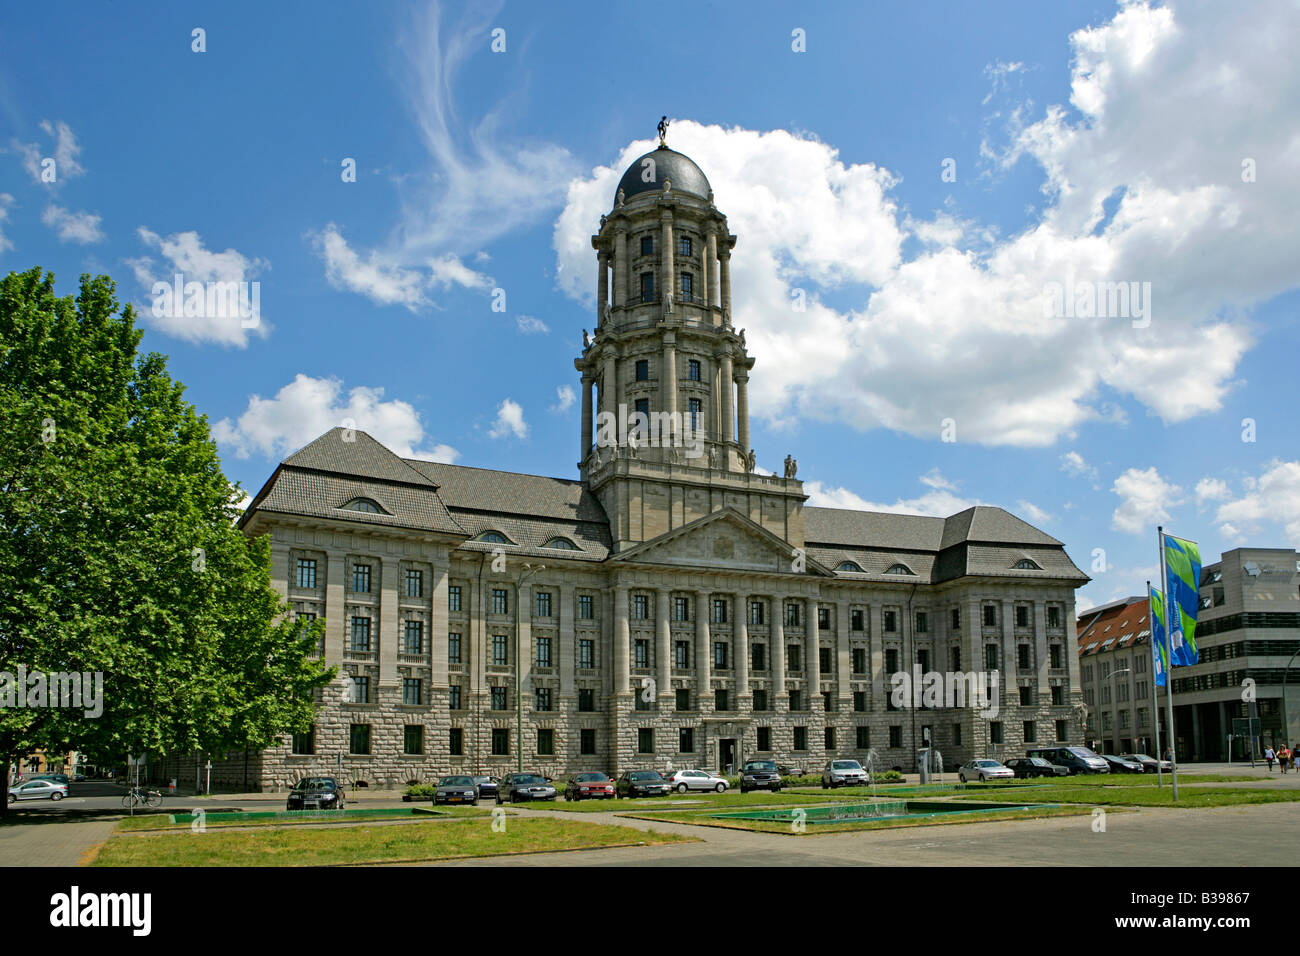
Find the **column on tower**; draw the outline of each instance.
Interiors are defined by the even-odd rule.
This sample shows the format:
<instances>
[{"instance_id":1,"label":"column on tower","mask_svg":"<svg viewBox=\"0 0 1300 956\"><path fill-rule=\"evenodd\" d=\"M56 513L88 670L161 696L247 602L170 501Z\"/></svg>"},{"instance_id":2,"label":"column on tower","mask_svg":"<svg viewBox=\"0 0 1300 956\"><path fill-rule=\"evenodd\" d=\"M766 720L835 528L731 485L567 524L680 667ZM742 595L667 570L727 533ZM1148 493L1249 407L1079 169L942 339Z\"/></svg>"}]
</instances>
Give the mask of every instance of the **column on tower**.
<instances>
[{"instance_id":1,"label":"column on tower","mask_svg":"<svg viewBox=\"0 0 1300 956\"><path fill-rule=\"evenodd\" d=\"M614 244L613 307L618 308L625 306L628 286L628 270L627 230L625 224L619 222L615 228Z\"/></svg>"},{"instance_id":2,"label":"column on tower","mask_svg":"<svg viewBox=\"0 0 1300 956\"><path fill-rule=\"evenodd\" d=\"M678 408L677 365L675 342L675 335L670 332L665 334L663 341L663 366L661 378L662 386L662 408L675 418Z\"/></svg>"},{"instance_id":3,"label":"column on tower","mask_svg":"<svg viewBox=\"0 0 1300 956\"><path fill-rule=\"evenodd\" d=\"M805 664L808 690L808 709L815 709L814 701L821 701L820 672L820 631L818 617L818 603L810 598L804 600L805 653L808 659Z\"/></svg>"},{"instance_id":4,"label":"column on tower","mask_svg":"<svg viewBox=\"0 0 1300 956\"><path fill-rule=\"evenodd\" d=\"M735 637L734 658L734 667L736 679L736 694L738 699L749 696L749 668L750 660L746 598L745 592L737 592L734 596L733 612L734 616L733 630ZM733 709L739 709L738 703Z\"/></svg>"},{"instance_id":5,"label":"column on tower","mask_svg":"<svg viewBox=\"0 0 1300 956\"><path fill-rule=\"evenodd\" d=\"M630 692L630 660L629 592L625 586L616 586L614 594L614 646L615 694L622 695Z\"/></svg>"},{"instance_id":6,"label":"column on tower","mask_svg":"<svg viewBox=\"0 0 1300 956\"><path fill-rule=\"evenodd\" d=\"M697 301L703 304L706 308L711 304L710 293L712 285L709 279L710 274L709 245L709 236L711 232L711 227L706 227L700 246L699 290Z\"/></svg>"},{"instance_id":7,"label":"column on tower","mask_svg":"<svg viewBox=\"0 0 1300 956\"><path fill-rule=\"evenodd\" d=\"M603 320L605 307L609 300L608 284L609 258L607 251L601 250L597 253L598 263L598 292L596 310L596 327L599 328Z\"/></svg>"},{"instance_id":8,"label":"column on tower","mask_svg":"<svg viewBox=\"0 0 1300 956\"><path fill-rule=\"evenodd\" d=\"M593 378L585 372L582 376L582 433L581 438L582 444L580 462L585 461L591 449L593 440L593 423L592 392Z\"/></svg>"},{"instance_id":9,"label":"column on tower","mask_svg":"<svg viewBox=\"0 0 1300 956\"><path fill-rule=\"evenodd\" d=\"M777 700L784 700L786 693L786 656L784 632L784 604L782 595L775 594L771 596L770 621L770 646L773 698Z\"/></svg>"},{"instance_id":10,"label":"column on tower","mask_svg":"<svg viewBox=\"0 0 1300 956\"><path fill-rule=\"evenodd\" d=\"M721 368L719 382L722 392L720 397L722 422L721 441L728 443L734 441L733 381L733 362L730 348L724 347L724 351L720 357Z\"/></svg>"},{"instance_id":11,"label":"column on tower","mask_svg":"<svg viewBox=\"0 0 1300 956\"><path fill-rule=\"evenodd\" d=\"M721 303L725 324L730 324L731 306L731 293L729 269L730 250L724 241L720 253L720 285Z\"/></svg>"},{"instance_id":12,"label":"column on tower","mask_svg":"<svg viewBox=\"0 0 1300 956\"><path fill-rule=\"evenodd\" d=\"M662 272L660 295L660 301L666 303L666 296L675 291L674 276L673 214L671 208L664 208L660 215L662 233L661 238L662 248L661 252Z\"/></svg>"},{"instance_id":13,"label":"column on tower","mask_svg":"<svg viewBox=\"0 0 1300 956\"><path fill-rule=\"evenodd\" d=\"M671 591L667 588L660 588L656 590L657 636L656 658L658 679L657 695L666 695L671 693L671 663L672 659L671 632Z\"/></svg>"},{"instance_id":14,"label":"column on tower","mask_svg":"<svg viewBox=\"0 0 1300 956\"><path fill-rule=\"evenodd\" d=\"M696 668L697 680L697 692L700 697L701 709L711 690L711 659L710 632L708 610L709 591L701 589L696 592L697 652Z\"/></svg>"},{"instance_id":15,"label":"column on tower","mask_svg":"<svg viewBox=\"0 0 1300 956\"><path fill-rule=\"evenodd\" d=\"M604 357L604 373L600 388L600 399L602 410L611 414L617 415L616 398L617 387L616 380L616 359L612 350L607 350Z\"/></svg>"},{"instance_id":16,"label":"column on tower","mask_svg":"<svg viewBox=\"0 0 1300 956\"><path fill-rule=\"evenodd\" d=\"M710 224L707 239L707 258L706 265L709 275L708 285L709 289L709 297L706 303L711 307L719 306L719 267L717 235L712 224Z\"/></svg>"},{"instance_id":17,"label":"column on tower","mask_svg":"<svg viewBox=\"0 0 1300 956\"><path fill-rule=\"evenodd\" d=\"M741 367L736 376L737 422L738 434L738 440L742 454L747 454L750 449L750 443L747 393L748 371Z\"/></svg>"}]
</instances>

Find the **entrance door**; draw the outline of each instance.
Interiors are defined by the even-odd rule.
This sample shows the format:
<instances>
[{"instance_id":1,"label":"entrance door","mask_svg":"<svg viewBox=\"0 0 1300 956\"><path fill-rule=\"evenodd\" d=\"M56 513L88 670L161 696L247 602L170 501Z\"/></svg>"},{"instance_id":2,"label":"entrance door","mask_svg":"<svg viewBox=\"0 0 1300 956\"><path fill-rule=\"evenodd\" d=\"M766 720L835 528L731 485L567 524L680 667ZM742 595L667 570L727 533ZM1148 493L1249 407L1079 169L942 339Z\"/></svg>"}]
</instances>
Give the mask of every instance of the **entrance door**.
<instances>
[{"instance_id":1,"label":"entrance door","mask_svg":"<svg viewBox=\"0 0 1300 956\"><path fill-rule=\"evenodd\" d=\"M732 738L724 738L719 740L719 772L723 774L733 774L735 769L736 749L736 740Z\"/></svg>"}]
</instances>

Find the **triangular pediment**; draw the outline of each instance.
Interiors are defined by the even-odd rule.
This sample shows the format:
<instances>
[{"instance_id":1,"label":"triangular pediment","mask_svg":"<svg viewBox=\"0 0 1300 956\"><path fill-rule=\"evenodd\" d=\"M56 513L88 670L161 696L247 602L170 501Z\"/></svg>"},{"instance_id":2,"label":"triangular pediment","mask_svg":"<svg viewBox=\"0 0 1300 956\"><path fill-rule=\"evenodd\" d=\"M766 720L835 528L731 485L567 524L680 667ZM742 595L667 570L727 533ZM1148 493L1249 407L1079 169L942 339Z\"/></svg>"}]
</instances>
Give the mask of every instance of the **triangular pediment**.
<instances>
[{"instance_id":1,"label":"triangular pediment","mask_svg":"<svg viewBox=\"0 0 1300 956\"><path fill-rule=\"evenodd\" d=\"M833 577L831 571L782 539L732 508L725 508L698 519L653 539L634 546L611 558L613 562L664 565L712 570L734 570L771 573L804 574Z\"/></svg>"}]
</instances>

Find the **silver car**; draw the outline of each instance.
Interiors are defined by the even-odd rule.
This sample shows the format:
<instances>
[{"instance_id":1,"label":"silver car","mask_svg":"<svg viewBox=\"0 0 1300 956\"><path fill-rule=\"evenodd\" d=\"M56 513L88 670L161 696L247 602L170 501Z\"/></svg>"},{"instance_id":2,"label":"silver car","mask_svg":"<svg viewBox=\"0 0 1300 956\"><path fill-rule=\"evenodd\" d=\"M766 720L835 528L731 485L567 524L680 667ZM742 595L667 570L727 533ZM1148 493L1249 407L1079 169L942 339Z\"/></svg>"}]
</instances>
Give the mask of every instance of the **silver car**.
<instances>
[{"instance_id":1,"label":"silver car","mask_svg":"<svg viewBox=\"0 0 1300 956\"><path fill-rule=\"evenodd\" d=\"M8 802L12 803L21 800L48 799L52 801L59 801L68 795L68 784L46 779L38 779L19 784L9 789Z\"/></svg>"},{"instance_id":2,"label":"silver car","mask_svg":"<svg viewBox=\"0 0 1300 956\"><path fill-rule=\"evenodd\" d=\"M869 783L869 777L858 761L849 759L831 760L822 773L821 784L823 789L845 786L864 785Z\"/></svg>"},{"instance_id":3,"label":"silver car","mask_svg":"<svg viewBox=\"0 0 1300 956\"><path fill-rule=\"evenodd\" d=\"M719 793L725 792L729 786L728 782L720 776L696 769L685 769L664 775L671 787L679 793L685 793L692 790L697 791L713 791Z\"/></svg>"},{"instance_id":4,"label":"silver car","mask_svg":"<svg viewBox=\"0 0 1300 956\"><path fill-rule=\"evenodd\" d=\"M997 779L1015 779L1014 771L995 760L989 759L976 759L968 762L960 767L958 774L960 781L965 783L972 779L976 779L981 782Z\"/></svg>"}]
</instances>

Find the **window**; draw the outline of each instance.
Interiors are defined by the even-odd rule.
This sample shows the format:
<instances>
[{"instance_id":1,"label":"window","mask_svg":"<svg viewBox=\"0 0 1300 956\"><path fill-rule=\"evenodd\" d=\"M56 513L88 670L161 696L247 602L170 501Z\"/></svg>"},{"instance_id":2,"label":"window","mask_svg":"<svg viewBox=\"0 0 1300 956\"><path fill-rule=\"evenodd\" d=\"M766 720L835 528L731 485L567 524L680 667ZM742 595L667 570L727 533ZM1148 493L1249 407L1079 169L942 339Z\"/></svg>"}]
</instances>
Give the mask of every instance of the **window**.
<instances>
[{"instance_id":1,"label":"window","mask_svg":"<svg viewBox=\"0 0 1300 956\"><path fill-rule=\"evenodd\" d=\"M954 631L960 631L960 610L956 608L951 609L951 629Z\"/></svg>"},{"instance_id":2,"label":"window","mask_svg":"<svg viewBox=\"0 0 1300 956\"><path fill-rule=\"evenodd\" d=\"M462 635L457 632L449 632L448 637L448 664L458 665L462 663Z\"/></svg>"},{"instance_id":3,"label":"window","mask_svg":"<svg viewBox=\"0 0 1300 956\"><path fill-rule=\"evenodd\" d=\"M535 710L543 712L548 712L552 711L552 689L548 687L543 687L539 688L535 688Z\"/></svg>"},{"instance_id":4,"label":"window","mask_svg":"<svg viewBox=\"0 0 1300 956\"><path fill-rule=\"evenodd\" d=\"M851 618L851 630L857 632L864 631L865 619L864 611L860 609L851 610L850 620Z\"/></svg>"},{"instance_id":5,"label":"window","mask_svg":"<svg viewBox=\"0 0 1300 956\"><path fill-rule=\"evenodd\" d=\"M1036 728L1035 721L1023 721L1023 738L1025 743L1031 743L1036 742Z\"/></svg>"},{"instance_id":6,"label":"window","mask_svg":"<svg viewBox=\"0 0 1300 956\"><path fill-rule=\"evenodd\" d=\"M510 751L510 745L509 741L510 733L508 728L493 728L491 734L491 755L502 756L509 755Z\"/></svg>"},{"instance_id":7,"label":"window","mask_svg":"<svg viewBox=\"0 0 1300 956\"><path fill-rule=\"evenodd\" d=\"M569 539L562 537L554 537L549 539L543 544L543 548L559 550L580 551L581 549Z\"/></svg>"},{"instance_id":8,"label":"window","mask_svg":"<svg viewBox=\"0 0 1300 956\"><path fill-rule=\"evenodd\" d=\"M865 648L853 648L851 652L851 666L854 674L862 674L866 672L867 668L867 656Z\"/></svg>"},{"instance_id":9,"label":"window","mask_svg":"<svg viewBox=\"0 0 1300 956\"><path fill-rule=\"evenodd\" d=\"M1025 628L1029 626L1029 608L1023 605L1019 605L1015 607L1016 626L1020 628Z\"/></svg>"},{"instance_id":10,"label":"window","mask_svg":"<svg viewBox=\"0 0 1300 956\"><path fill-rule=\"evenodd\" d=\"M800 605L796 603L787 603L785 606L785 626L800 626Z\"/></svg>"},{"instance_id":11,"label":"window","mask_svg":"<svg viewBox=\"0 0 1300 956\"><path fill-rule=\"evenodd\" d=\"M504 710L508 709L508 688L504 686L494 686L490 688L491 700L491 709L496 710Z\"/></svg>"},{"instance_id":12,"label":"window","mask_svg":"<svg viewBox=\"0 0 1300 956\"><path fill-rule=\"evenodd\" d=\"M1028 670L1031 668L1030 647L1027 643L1020 643L1017 648L1017 665L1019 670Z\"/></svg>"},{"instance_id":13,"label":"window","mask_svg":"<svg viewBox=\"0 0 1300 956\"><path fill-rule=\"evenodd\" d=\"M1059 741L1068 739L1068 720L1057 720L1055 723L1055 729L1056 739Z\"/></svg>"},{"instance_id":14,"label":"window","mask_svg":"<svg viewBox=\"0 0 1300 956\"><path fill-rule=\"evenodd\" d=\"M552 616L552 594L548 591L540 591L535 594L535 616L538 617L548 618Z\"/></svg>"},{"instance_id":15,"label":"window","mask_svg":"<svg viewBox=\"0 0 1300 956\"><path fill-rule=\"evenodd\" d=\"M1021 706L1029 706L1033 704L1033 692L1030 686L1023 685L1018 688L1019 694L1019 702Z\"/></svg>"},{"instance_id":16,"label":"window","mask_svg":"<svg viewBox=\"0 0 1300 956\"><path fill-rule=\"evenodd\" d=\"M952 724L952 737L954 746L962 746L962 725L958 723Z\"/></svg>"},{"instance_id":17,"label":"window","mask_svg":"<svg viewBox=\"0 0 1300 956\"><path fill-rule=\"evenodd\" d=\"M296 586L305 589L316 589L316 581L317 561L313 559L297 559L297 565Z\"/></svg>"},{"instance_id":18,"label":"window","mask_svg":"<svg viewBox=\"0 0 1300 956\"><path fill-rule=\"evenodd\" d=\"M928 616L926 612L917 612L915 616L915 629L916 633L928 633Z\"/></svg>"},{"instance_id":19,"label":"window","mask_svg":"<svg viewBox=\"0 0 1300 956\"><path fill-rule=\"evenodd\" d=\"M537 754L543 756L554 756L554 733L553 729L545 728L537 730Z\"/></svg>"},{"instance_id":20,"label":"window","mask_svg":"<svg viewBox=\"0 0 1300 956\"><path fill-rule=\"evenodd\" d=\"M753 644L751 647L751 669L754 671L762 671L766 670L765 652L765 644Z\"/></svg>"},{"instance_id":21,"label":"window","mask_svg":"<svg viewBox=\"0 0 1300 956\"><path fill-rule=\"evenodd\" d=\"M635 361L635 381L649 381L649 364L648 360L643 359Z\"/></svg>"},{"instance_id":22,"label":"window","mask_svg":"<svg viewBox=\"0 0 1300 956\"><path fill-rule=\"evenodd\" d=\"M315 755L314 727L303 733L294 733L292 736L292 754L297 755Z\"/></svg>"},{"instance_id":23,"label":"window","mask_svg":"<svg viewBox=\"0 0 1300 956\"><path fill-rule=\"evenodd\" d=\"M594 641L591 639L580 639L578 642L578 667L582 669L591 669L595 667L594 656Z\"/></svg>"},{"instance_id":24,"label":"window","mask_svg":"<svg viewBox=\"0 0 1300 956\"><path fill-rule=\"evenodd\" d=\"M893 575L913 575L914 573L910 568L903 564L899 563L895 563L888 568L885 573Z\"/></svg>"},{"instance_id":25,"label":"window","mask_svg":"<svg viewBox=\"0 0 1300 956\"><path fill-rule=\"evenodd\" d=\"M680 238L679 250L679 254L683 256L688 257L692 255L692 238L684 236Z\"/></svg>"},{"instance_id":26,"label":"window","mask_svg":"<svg viewBox=\"0 0 1300 956\"><path fill-rule=\"evenodd\" d=\"M1053 706L1062 706L1064 703L1063 687L1059 684L1050 686L1051 702Z\"/></svg>"},{"instance_id":27,"label":"window","mask_svg":"<svg viewBox=\"0 0 1300 956\"><path fill-rule=\"evenodd\" d=\"M687 380L697 382L701 381L701 364L699 360L692 359L688 361L688 371Z\"/></svg>"},{"instance_id":28,"label":"window","mask_svg":"<svg viewBox=\"0 0 1300 956\"><path fill-rule=\"evenodd\" d=\"M638 711L650 711L652 708L651 701L647 699L645 693L635 693L633 698L634 702L634 709Z\"/></svg>"},{"instance_id":29,"label":"window","mask_svg":"<svg viewBox=\"0 0 1300 956\"><path fill-rule=\"evenodd\" d=\"M768 708L767 691L764 689L757 689L752 692L753 710L758 711L766 711Z\"/></svg>"},{"instance_id":30,"label":"window","mask_svg":"<svg viewBox=\"0 0 1300 956\"><path fill-rule=\"evenodd\" d=\"M841 562L837 565L836 570L841 572L862 573L863 571L862 567L854 561L846 560Z\"/></svg>"},{"instance_id":31,"label":"window","mask_svg":"<svg viewBox=\"0 0 1300 956\"><path fill-rule=\"evenodd\" d=\"M690 608L689 597L673 597L673 621L685 622L690 620L689 613Z\"/></svg>"},{"instance_id":32,"label":"window","mask_svg":"<svg viewBox=\"0 0 1300 956\"><path fill-rule=\"evenodd\" d=\"M404 745L404 753L408 755L420 755L424 753L423 738L424 727L420 725L405 725L403 737Z\"/></svg>"},{"instance_id":33,"label":"window","mask_svg":"<svg viewBox=\"0 0 1300 956\"><path fill-rule=\"evenodd\" d=\"M684 727L679 729L679 745L678 750L682 753L695 753L694 738L694 729L689 727Z\"/></svg>"},{"instance_id":34,"label":"window","mask_svg":"<svg viewBox=\"0 0 1300 956\"><path fill-rule=\"evenodd\" d=\"M823 713L830 713L834 712L834 699L831 691L823 691L821 695L823 703Z\"/></svg>"},{"instance_id":35,"label":"window","mask_svg":"<svg viewBox=\"0 0 1300 956\"><path fill-rule=\"evenodd\" d=\"M351 724L349 736L349 753L356 755L370 755L370 724Z\"/></svg>"},{"instance_id":36,"label":"window","mask_svg":"<svg viewBox=\"0 0 1300 956\"><path fill-rule=\"evenodd\" d=\"M856 712L865 712L867 708L866 692L862 691L853 691L853 710Z\"/></svg>"},{"instance_id":37,"label":"window","mask_svg":"<svg viewBox=\"0 0 1300 956\"><path fill-rule=\"evenodd\" d=\"M353 616L352 620L351 633L351 651L358 653L367 653L371 652L370 629L371 622L369 617Z\"/></svg>"},{"instance_id":38,"label":"window","mask_svg":"<svg viewBox=\"0 0 1300 956\"><path fill-rule=\"evenodd\" d=\"M750 611L749 624L754 625L762 625L765 623L764 618L765 603L761 601L751 601L750 606Z\"/></svg>"},{"instance_id":39,"label":"window","mask_svg":"<svg viewBox=\"0 0 1300 956\"><path fill-rule=\"evenodd\" d=\"M688 711L691 709L690 704L690 690L685 688L678 688L675 692L675 709L678 711Z\"/></svg>"},{"instance_id":40,"label":"window","mask_svg":"<svg viewBox=\"0 0 1300 956\"><path fill-rule=\"evenodd\" d=\"M633 595L632 604L632 618L638 620L645 620L649 618L649 599L648 595L641 594Z\"/></svg>"},{"instance_id":41,"label":"window","mask_svg":"<svg viewBox=\"0 0 1300 956\"><path fill-rule=\"evenodd\" d=\"M885 632L889 633L893 633L897 631L897 612L893 610L885 610L883 617L884 621L883 626Z\"/></svg>"},{"instance_id":42,"label":"window","mask_svg":"<svg viewBox=\"0 0 1300 956\"><path fill-rule=\"evenodd\" d=\"M818 627L819 630L830 629L830 609L820 607L817 609Z\"/></svg>"},{"instance_id":43,"label":"window","mask_svg":"<svg viewBox=\"0 0 1300 956\"><path fill-rule=\"evenodd\" d=\"M836 739L835 728L827 726L824 730L824 747L829 751L833 751L836 747Z\"/></svg>"},{"instance_id":44,"label":"window","mask_svg":"<svg viewBox=\"0 0 1300 956\"><path fill-rule=\"evenodd\" d=\"M771 727L759 726L756 730L756 750L762 752L771 751Z\"/></svg>"},{"instance_id":45,"label":"window","mask_svg":"<svg viewBox=\"0 0 1300 956\"><path fill-rule=\"evenodd\" d=\"M727 603L726 599L713 599L712 606L712 623L718 624L727 622Z\"/></svg>"},{"instance_id":46,"label":"window","mask_svg":"<svg viewBox=\"0 0 1300 956\"><path fill-rule=\"evenodd\" d=\"M951 670L956 672L961 670L961 650L957 646L950 649Z\"/></svg>"},{"instance_id":47,"label":"window","mask_svg":"<svg viewBox=\"0 0 1300 956\"><path fill-rule=\"evenodd\" d=\"M638 728L638 752L644 754L652 754L655 752L654 745L654 730L651 728Z\"/></svg>"},{"instance_id":48,"label":"window","mask_svg":"<svg viewBox=\"0 0 1300 956\"><path fill-rule=\"evenodd\" d=\"M461 586L451 585L448 589L448 609L452 612L460 612L462 609L462 590Z\"/></svg>"},{"instance_id":49,"label":"window","mask_svg":"<svg viewBox=\"0 0 1300 956\"><path fill-rule=\"evenodd\" d=\"M537 637L535 640L535 666L542 668L548 668L552 666L552 662L551 649L552 641L550 637Z\"/></svg>"},{"instance_id":50,"label":"window","mask_svg":"<svg viewBox=\"0 0 1300 956\"><path fill-rule=\"evenodd\" d=\"M797 751L804 751L808 749L807 742L807 728L803 726L795 726L793 729L793 739L794 737L793 749Z\"/></svg>"},{"instance_id":51,"label":"window","mask_svg":"<svg viewBox=\"0 0 1300 956\"><path fill-rule=\"evenodd\" d=\"M578 596L578 618L584 620L590 620L594 618L594 603L593 596L585 594Z\"/></svg>"},{"instance_id":52,"label":"window","mask_svg":"<svg viewBox=\"0 0 1300 956\"><path fill-rule=\"evenodd\" d=\"M654 248L654 240L652 236L647 235L640 238L640 255L652 255Z\"/></svg>"},{"instance_id":53,"label":"window","mask_svg":"<svg viewBox=\"0 0 1300 956\"><path fill-rule=\"evenodd\" d=\"M596 731L593 729L582 729L580 732L580 753L583 755L594 755L596 752Z\"/></svg>"},{"instance_id":54,"label":"window","mask_svg":"<svg viewBox=\"0 0 1300 956\"><path fill-rule=\"evenodd\" d=\"M1004 743L1004 729L1002 721L992 721L990 724L990 739L991 743L1000 745Z\"/></svg>"},{"instance_id":55,"label":"window","mask_svg":"<svg viewBox=\"0 0 1300 956\"><path fill-rule=\"evenodd\" d=\"M680 668L689 668L689 641L679 640L675 642L674 651L674 666Z\"/></svg>"},{"instance_id":56,"label":"window","mask_svg":"<svg viewBox=\"0 0 1300 956\"><path fill-rule=\"evenodd\" d=\"M789 671L797 671L801 670L800 661L800 645L795 644L787 645L787 666Z\"/></svg>"},{"instance_id":57,"label":"window","mask_svg":"<svg viewBox=\"0 0 1300 956\"><path fill-rule=\"evenodd\" d=\"M692 432L697 432L700 428L700 418L702 414L702 401L692 397L688 402L690 426Z\"/></svg>"},{"instance_id":58,"label":"window","mask_svg":"<svg viewBox=\"0 0 1300 956\"><path fill-rule=\"evenodd\" d=\"M1049 647L1050 667L1059 669L1063 667L1062 654L1062 647L1058 644L1051 644ZM1145 672L1145 657L1138 657L1141 664L1140 670Z\"/></svg>"},{"instance_id":59,"label":"window","mask_svg":"<svg viewBox=\"0 0 1300 956\"><path fill-rule=\"evenodd\" d=\"M654 273L642 273L640 276L640 285L641 297L643 302L654 302Z\"/></svg>"},{"instance_id":60,"label":"window","mask_svg":"<svg viewBox=\"0 0 1300 956\"><path fill-rule=\"evenodd\" d=\"M855 727L856 748L860 750L865 750L870 749L870 727L862 726Z\"/></svg>"},{"instance_id":61,"label":"window","mask_svg":"<svg viewBox=\"0 0 1300 956\"><path fill-rule=\"evenodd\" d=\"M419 598L423 596L423 571L418 569L407 569L405 572L405 592L407 597Z\"/></svg>"},{"instance_id":62,"label":"window","mask_svg":"<svg viewBox=\"0 0 1300 956\"><path fill-rule=\"evenodd\" d=\"M349 510L366 513L383 513L381 508L373 500L364 498L357 498L348 502L344 507L345 510Z\"/></svg>"},{"instance_id":63,"label":"window","mask_svg":"<svg viewBox=\"0 0 1300 956\"><path fill-rule=\"evenodd\" d=\"M462 756L464 752L464 735L463 728L454 727L449 729L448 746L449 744L449 754L453 756Z\"/></svg>"},{"instance_id":64,"label":"window","mask_svg":"<svg viewBox=\"0 0 1300 956\"><path fill-rule=\"evenodd\" d=\"M819 659L819 669L822 674L830 674L833 670L832 649L825 647L819 648L818 661Z\"/></svg>"},{"instance_id":65,"label":"window","mask_svg":"<svg viewBox=\"0 0 1300 956\"><path fill-rule=\"evenodd\" d=\"M1061 614L1059 606L1048 606L1047 611L1047 627L1057 628L1061 626Z\"/></svg>"},{"instance_id":66,"label":"window","mask_svg":"<svg viewBox=\"0 0 1300 956\"><path fill-rule=\"evenodd\" d=\"M424 654L423 645L423 622L419 620L406 620L404 631L404 653L412 655L420 655Z\"/></svg>"},{"instance_id":67,"label":"window","mask_svg":"<svg viewBox=\"0 0 1300 956\"><path fill-rule=\"evenodd\" d=\"M887 675L892 675L898 672L899 652L897 648L887 648L885 651L885 670Z\"/></svg>"},{"instance_id":68,"label":"window","mask_svg":"<svg viewBox=\"0 0 1300 956\"><path fill-rule=\"evenodd\" d=\"M646 639L636 639L634 642L634 661L633 666L639 668L647 668L650 666L649 661L649 641Z\"/></svg>"},{"instance_id":69,"label":"window","mask_svg":"<svg viewBox=\"0 0 1300 956\"><path fill-rule=\"evenodd\" d=\"M1040 566L1031 560L1026 558L1022 558L1013 565L1013 569L1020 570L1041 570Z\"/></svg>"},{"instance_id":70,"label":"window","mask_svg":"<svg viewBox=\"0 0 1300 956\"><path fill-rule=\"evenodd\" d=\"M998 649L996 644L987 644L985 647L985 669L991 671L998 669Z\"/></svg>"},{"instance_id":71,"label":"window","mask_svg":"<svg viewBox=\"0 0 1300 956\"><path fill-rule=\"evenodd\" d=\"M789 711L794 712L802 710L802 706L801 691L797 689L793 689L788 692L789 702Z\"/></svg>"},{"instance_id":72,"label":"window","mask_svg":"<svg viewBox=\"0 0 1300 956\"><path fill-rule=\"evenodd\" d=\"M449 710L462 710L462 686L457 684L449 686Z\"/></svg>"},{"instance_id":73,"label":"window","mask_svg":"<svg viewBox=\"0 0 1300 956\"><path fill-rule=\"evenodd\" d=\"M359 593L370 593L371 566L367 564L355 564L353 567L353 591Z\"/></svg>"},{"instance_id":74,"label":"window","mask_svg":"<svg viewBox=\"0 0 1300 956\"><path fill-rule=\"evenodd\" d=\"M578 710L581 712L595 712L595 690L587 688L578 690Z\"/></svg>"},{"instance_id":75,"label":"window","mask_svg":"<svg viewBox=\"0 0 1300 956\"><path fill-rule=\"evenodd\" d=\"M490 613L497 615L504 615L509 613L509 597L507 589L492 589L491 596L491 609Z\"/></svg>"},{"instance_id":76,"label":"window","mask_svg":"<svg viewBox=\"0 0 1300 956\"><path fill-rule=\"evenodd\" d=\"M693 297L693 274L684 272L680 276L680 293L683 301L691 301Z\"/></svg>"},{"instance_id":77,"label":"window","mask_svg":"<svg viewBox=\"0 0 1300 956\"><path fill-rule=\"evenodd\" d=\"M728 690L723 688L719 688L715 690L715 710L724 712L729 710L729 697Z\"/></svg>"},{"instance_id":78,"label":"window","mask_svg":"<svg viewBox=\"0 0 1300 956\"><path fill-rule=\"evenodd\" d=\"M494 634L491 639L492 655L492 664L498 666L507 666L509 663L509 643L507 635L503 634Z\"/></svg>"},{"instance_id":79,"label":"window","mask_svg":"<svg viewBox=\"0 0 1300 956\"><path fill-rule=\"evenodd\" d=\"M422 692L422 680L418 678L403 678L403 704L410 706L417 706L423 703Z\"/></svg>"},{"instance_id":80,"label":"window","mask_svg":"<svg viewBox=\"0 0 1300 956\"><path fill-rule=\"evenodd\" d=\"M902 744L902 725L890 725L889 730L889 748L901 748Z\"/></svg>"},{"instance_id":81,"label":"window","mask_svg":"<svg viewBox=\"0 0 1300 956\"><path fill-rule=\"evenodd\" d=\"M997 625L997 610L995 605L984 605L982 610L983 614L983 625L986 627L992 627Z\"/></svg>"},{"instance_id":82,"label":"window","mask_svg":"<svg viewBox=\"0 0 1300 956\"><path fill-rule=\"evenodd\" d=\"M717 669L728 669L728 646L726 642L715 642L713 645L713 667Z\"/></svg>"},{"instance_id":83,"label":"window","mask_svg":"<svg viewBox=\"0 0 1300 956\"><path fill-rule=\"evenodd\" d=\"M918 663L923 674L930 672L930 650L923 648L916 651L916 662Z\"/></svg>"}]
</instances>

